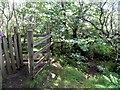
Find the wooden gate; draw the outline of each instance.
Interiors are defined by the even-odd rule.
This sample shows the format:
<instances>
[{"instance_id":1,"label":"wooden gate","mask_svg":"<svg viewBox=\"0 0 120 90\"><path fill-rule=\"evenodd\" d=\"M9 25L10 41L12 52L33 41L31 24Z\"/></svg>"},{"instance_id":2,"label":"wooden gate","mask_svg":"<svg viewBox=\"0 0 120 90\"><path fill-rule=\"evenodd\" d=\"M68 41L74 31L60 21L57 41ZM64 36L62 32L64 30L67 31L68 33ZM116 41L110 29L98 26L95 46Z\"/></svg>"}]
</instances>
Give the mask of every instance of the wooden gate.
<instances>
[{"instance_id":1,"label":"wooden gate","mask_svg":"<svg viewBox=\"0 0 120 90\"><path fill-rule=\"evenodd\" d=\"M0 39L2 43L0 45L2 48L1 52L2 56L2 75L4 78L8 77L6 76L14 73L18 70L16 69L20 69L23 65L22 49L21 44L21 37L20 33L18 33L17 27L14 27L14 32L16 32L12 35L8 35L8 36L7 38L4 34L2 37L2 39Z\"/></svg>"},{"instance_id":2,"label":"wooden gate","mask_svg":"<svg viewBox=\"0 0 120 90\"><path fill-rule=\"evenodd\" d=\"M2 38L1 40L0 38L0 46L2 50L1 51L2 55L1 57L2 59L0 63L0 71L2 69L2 75L5 79L8 75L16 73L22 66L28 64L28 69L31 77L33 78L42 70L47 66L48 62L48 58L50 55L51 54L50 47L52 45L51 40L51 35L49 30L47 28L46 33L47 34L33 34L33 32L32 30L28 30L27 33L27 35L20 35L20 33L18 33L18 31L16 27L14 27L14 31L13 35L8 35L8 37L7 37L3 35ZM38 51L37 51L33 49L37 47L39 47ZM34 41L34 38L36 38L38 39ZM27 43L26 40L26 36L27 38ZM23 41L25 38L25 42ZM2 64L2 67L1 66Z\"/></svg>"},{"instance_id":3,"label":"wooden gate","mask_svg":"<svg viewBox=\"0 0 120 90\"><path fill-rule=\"evenodd\" d=\"M38 41L33 41L35 36L38 36L38 35L33 35L33 31L32 30L28 30L27 33L27 38L28 42L27 40L28 44L28 67L30 75L31 78L35 78L36 75L46 67L49 61L48 58L50 54L51 50L50 52L50 47L52 44L51 39L51 35L49 31L47 29L47 33L44 35L40 35L39 34L39 38L41 36L43 37L37 40ZM42 46L44 43L44 45L40 50L35 52L34 49L34 47L38 46ZM40 60L36 60L37 56L38 58L41 53L42 55L43 56L38 59Z\"/></svg>"}]
</instances>

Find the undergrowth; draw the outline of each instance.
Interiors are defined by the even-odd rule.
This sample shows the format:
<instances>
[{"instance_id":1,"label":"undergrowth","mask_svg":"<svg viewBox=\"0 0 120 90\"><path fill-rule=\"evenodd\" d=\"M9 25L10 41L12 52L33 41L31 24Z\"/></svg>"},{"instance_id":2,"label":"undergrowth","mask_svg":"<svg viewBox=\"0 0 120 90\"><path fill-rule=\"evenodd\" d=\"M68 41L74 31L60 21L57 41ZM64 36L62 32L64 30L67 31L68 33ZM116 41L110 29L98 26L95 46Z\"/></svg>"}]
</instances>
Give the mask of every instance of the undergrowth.
<instances>
[{"instance_id":1,"label":"undergrowth","mask_svg":"<svg viewBox=\"0 0 120 90\"><path fill-rule=\"evenodd\" d=\"M103 61L98 64L103 67L104 69L105 67L105 71L104 74L89 75L89 78L84 78L86 77L86 73L89 67L84 63L77 64L76 66L72 66L71 64L68 64L68 59L70 62L70 59L64 56L55 56L56 60L58 60L60 62L63 67L62 69L58 70L57 70L51 65L45 70L41 73L32 81L28 81L28 84L30 88L42 88L40 87L49 88L120 88L120 75L114 72L113 70L113 66L115 66L115 63L111 61ZM52 78L51 72L54 76L54 78ZM46 76L47 78L49 75L49 79L46 80ZM72 63L72 60L71 61Z\"/></svg>"}]
</instances>

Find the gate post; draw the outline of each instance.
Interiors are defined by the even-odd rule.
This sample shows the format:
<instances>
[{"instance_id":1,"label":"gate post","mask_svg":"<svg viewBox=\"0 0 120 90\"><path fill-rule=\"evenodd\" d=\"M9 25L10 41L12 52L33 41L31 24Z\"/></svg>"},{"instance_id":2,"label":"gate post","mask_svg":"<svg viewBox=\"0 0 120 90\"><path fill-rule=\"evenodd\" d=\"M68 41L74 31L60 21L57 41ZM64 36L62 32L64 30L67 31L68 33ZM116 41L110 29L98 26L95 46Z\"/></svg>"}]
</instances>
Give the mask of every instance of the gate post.
<instances>
[{"instance_id":1,"label":"gate post","mask_svg":"<svg viewBox=\"0 0 120 90\"><path fill-rule=\"evenodd\" d=\"M2 32L0 30L0 90L2 89L2 50L1 45L2 41L1 40L2 36Z\"/></svg>"},{"instance_id":2,"label":"gate post","mask_svg":"<svg viewBox=\"0 0 120 90\"><path fill-rule=\"evenodd\" d=\"M31 80L33 77L33 73L34 75L33 71L34 65L33 52L33 31L32 30L28 30L27 33L28 47L28 68Z\"/></svg>"}]
</instances>

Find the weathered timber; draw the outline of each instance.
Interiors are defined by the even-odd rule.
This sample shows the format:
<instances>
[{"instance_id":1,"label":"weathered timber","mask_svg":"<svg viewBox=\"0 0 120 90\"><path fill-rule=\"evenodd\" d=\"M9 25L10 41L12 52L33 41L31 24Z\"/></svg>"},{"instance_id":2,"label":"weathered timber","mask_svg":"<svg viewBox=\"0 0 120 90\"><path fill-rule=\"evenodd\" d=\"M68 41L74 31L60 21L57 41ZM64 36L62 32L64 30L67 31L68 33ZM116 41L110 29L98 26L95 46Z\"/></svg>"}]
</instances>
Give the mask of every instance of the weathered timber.
<instances>
[{"instance_id":1,"label":"weathered timber","mask_svg":"<svg viewBox=\"0 0 120 90\"><path fill-rule=\"evenodd\" d=\"M6 69L6 61L5 63L6 59L5 61L5 56L2 55L2 77L5 78L6 78L7 74Z\"/></svg>"},{"instance_id":2,"label":"weathered timber","mask_svg":"<svg viewBox=\"0 0 120 90\"><path fill-rule=\"evenodd\" d=\"M42 37L46 36L46 34L34 34L33 37ZM25 37L27 35L21 35L21 37Z\"/></svg>"},{"instance_id":3,"label":"weathered timber","mask_svg":"<svg viewBox=\"0 0 120 90\"><path fill-rule=\"evenodd\" d=\"M11 61L13 72L17 71L16 70L15 59L13 53L13 47L12 42L13 44L12 39L10 35L8 35L9 48L10 53Z\"/></svg>"},{"instance_id":4,"label":"weathered timber","mask_svg":"<svg viewBox=\"0 0 120 90\"><path fill-rule=\"evenodd\" d=\"M20 61L18 53L18 49L17 38L16 40L17 36L15 34L14 37L14 45L15 57L18 70L20 67L20 62L19 59Z\"/></svg>"},{"instance_id":5,"label":"weathered timber","mask_svg":"<svg viewBox=\"0 0 120 90\"><path fill-rule=\"evenodd\" d=\"M12 70L11 71L11 66L10 61L11 63L9 54L8 49L7 40L5 36L3 36L3 47L5 55L6 65L8 73L9 74L11 74Z\"/></svg>"},{"instance_id":6,"label":"weathered timber","mask_svg":"<svg viewBox=\"0 0 120 90\"><path fill-rule=\"evenodd\" d=\"M21 38L20 34L18 34L18 49L19 53L20 65L23 66L23 60L22 51Z\"/></svg>"},{"instance_id":7,"label":"weathered timber","mask_svg":"<svg viewBox=\"0 0 120 90\"><path fill-rule=\"evenodd\" d=\"M27 34L28 44L28 67L31 79L32 78L33 78L34 73L33 72L34 68L34 64L33 53L33 31L32 30L28 30Z\"/></svg>"},{"instance_id":8,"label":"weathered timber","mask_svg":"<svg viewBox=\"0 0 120 90\"><path fill-rule=\"evenodd\" d=\"M49 51L46 55L41 58L40 59L40 60L35 63L34 69L38 68L40 64L40 62L41 62L47 59L50 54L50 53Z\"/></svg>"},{"instance_id":9,"label":"weathered timber","mask_svg":"<svg viewBox=\"0 0 120 90\"><path fill-rule=\"evenodd\" d=\"M48 62L46 63L45 63L43 67L40 68L37 72L38 73L34 73L36 74L32 77L34 78L47 66Z\"/></svg>"},{"instance_id":10,"label":"weathered timber","mask_svg":"<svg viewBox=\"0 0 120 90\"><path fill-rule=\"evenodd\" d=\"M52 44L53 43L49 43L41 49L35 53L34 53L33 57L34 59L41 53L47 50Z\"/></svg>"},{"instance_id":11,"label":"weathered timber","mask_svg":"<svg viewBox=\"0 0 120 90\"><path fill-rule=\"evenodd\" d=\"M49 35L46 36L38 40L39 41L34 42L33 46L35 47L35 46L39 45L51 37L50 33Z\"/></svg>"}]
</instances>

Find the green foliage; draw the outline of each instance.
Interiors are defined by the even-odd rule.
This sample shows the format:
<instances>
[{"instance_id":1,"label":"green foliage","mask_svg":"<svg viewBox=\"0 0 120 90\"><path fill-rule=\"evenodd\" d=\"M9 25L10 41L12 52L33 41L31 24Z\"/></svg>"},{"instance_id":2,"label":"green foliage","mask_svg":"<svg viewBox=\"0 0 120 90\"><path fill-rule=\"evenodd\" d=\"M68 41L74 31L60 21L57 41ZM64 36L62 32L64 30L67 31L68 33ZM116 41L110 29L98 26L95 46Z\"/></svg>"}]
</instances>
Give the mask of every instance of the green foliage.
<instances>
[{"instance_id":1,"label":"green foliage","mask_svg":"<svg viewBox=\"0 0 120 90\"><path fill-rule=\"evenodd\" d=\"M67 42L72 45L74 45L76 42L82 50L83 51L90 51L91 50L95 53L97 53L101 55L108 56L112 55L113 57L113 53L115 49L114 48L114 47L106 43L103 39L97 38L89 38L91 37L84 39L76 39L64 40Z\"/></svg>"},{"instance_id":2,"label":"green foliage","mask_svg":"<svg viewBox=\"0 0 120 90\"><path fill-rule=\"evenodd\" d=\"M93 51L97 54L102 55L100 56L104 55L102 56L109 56L107 57L111 56L110 57L113 56L114 56L113 53L114 48L113 47L109 45L104 43L105 44L97 44L97 43L93 45L95 51Z\"/></svg>"},{"instance_id":3,"label":"green foliage","mask_svg":"<svg viewBox=\"0 0 120 90\"><path fill-rule=\"evenodd\" d=\"M99 84L94 85L98 88L120 88L120 79L117 77L111 74L108 76L108 77L104 75L99 79L100 84Z\"/></svg>"},{"instance_id":4,"label":"green foliage","mask_svg":"<svg viewBox=\"0 0 120 90\"><path fill-rule=\"evenodd\" d=\"M109 75L110 72L112 72L116 73L120 75L120 64L116 62L112 61L102 61L104 62L100 62L100 65L104 67L105 69L106 74Z\"/></svg>"},{"instance_id":5,"label":"green foliage","mask_svg":"<svg viewBox=\"0 0 120 90\"><path fill-rule=\"evenodd\" d=\"M71 46L72 45L73 46L76 42L83 51L88 51L89 44L89 40L85 39L69 39L64 41L68 42Z\"/></svg>"},{"instance_id":6,"label":"green foliage","mask_svg":"<svg viewBox=\"0 0 120 90\"><path fill-rule=\"evenodd\" d=\"M78 62L79 65L79 61L84 61L88 59L83 56L82 57L80 53L72 53L71 57L75 58Z\"/></svg>"},{"instance_id":7,"label":"green foliage","mask_svg":"<svg viewBox=\"0 0 120 90\"><path fill-rule=\"evenodd\" d=\"M120 63L117 63L116 70L116 71L120 76Z\"/></svg>"},{"instance_id":8,"label":"green foliage","mask_svg":"<svg viewBox=\"0 0 120 90\"><path fill-rule=\"evenodd\" d=\"M84 63L79 61L79 62L76 63L78 64L77 67L78 69L83 72L87 72L89 68L88 65L89 64Z\"/></svg>"},{"instance_id":9,"label":"green foliage","mask_svg":"<svg viewBox=\"0 0 120 90\"><path fill-rule=\"evenodd\" d=\"M85 81L82 85L82 87L91 88L120 88L120 79L118 77L111 74L107 76L106 75L102 75L101 77L101 75L97 75L93 77L90 77L89 80Z\"/></svg>"},{"instance_id":10,"label":"green foliage","mask_svg":"<svg viewBox=\"0 0 120 90\"><path fill-rule=\"evenodd\" d=\"M77 64L74 59L71 59L66 56L59 55L61 56L56 55L55 58L56 56L56 60L58 60L62 66L70 65L71 66L76 66Z\"/></svg>"},{"instance_id":11,"label":"green foliage","mask_svg":"<svg viewBox=\"0 0 120 90\"><path fill-rule=\"evenodd\" d=\"M95 56L101 57L106 59L111 57L115 57L115 53L114 55L115 51L114 47L106 43L103 39L98 38L94 38L92 39L94 42L90 44L89 50L88 53L89 55L94 57Z\"/></svg>"},{"instance_id":12,"label":"green foliage","mask_svg":"<svg viewBox=\"0 0 120 90\"><path fill-rule=\"evenodd\" d=\"M112 61L102 61L104 62L100 62L100 65L104 67L105 68L105 72L110 73L108 72L113 72L115 67L116 67L116 63Z\"/></svg>"}]
</instances>

